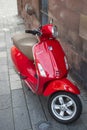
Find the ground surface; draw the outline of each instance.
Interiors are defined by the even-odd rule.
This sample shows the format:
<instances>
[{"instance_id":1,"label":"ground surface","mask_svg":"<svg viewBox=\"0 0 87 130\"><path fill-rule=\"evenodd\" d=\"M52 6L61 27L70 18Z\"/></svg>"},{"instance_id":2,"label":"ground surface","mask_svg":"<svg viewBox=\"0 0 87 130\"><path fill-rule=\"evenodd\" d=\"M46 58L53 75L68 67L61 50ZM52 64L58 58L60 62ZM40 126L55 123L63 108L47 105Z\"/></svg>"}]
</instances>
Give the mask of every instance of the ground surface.
<instances>
[{"instance_id":1,"label":"ground surface","mask_svg":"<svg viewBox=\"0 0 87 130\"><path fill-rule=\"evenodd\" d=\"M11 38L14 34L25 29L23 22L23 20L16 15L17 13L16 1L14 0L0 0L0 130L39 130L38 125L39 124L45 121L50 123L51 127L50 130L77 130L75 129L82 130L87 130L87 93L84 89L80 88L81 90L81 98L83 106L83 111L81 116L78 121L70 125L63 125L59 123L56 122L50 115L47 108L47 98L45 98L41 96L39 97L28 90L28 88L24 86L20 79L14 70L13 65L11 61L10 54L10 48L12 45L13 44ZM48 130L48 128L40 128L40 130Z\"/></svg>"}]
</instances>

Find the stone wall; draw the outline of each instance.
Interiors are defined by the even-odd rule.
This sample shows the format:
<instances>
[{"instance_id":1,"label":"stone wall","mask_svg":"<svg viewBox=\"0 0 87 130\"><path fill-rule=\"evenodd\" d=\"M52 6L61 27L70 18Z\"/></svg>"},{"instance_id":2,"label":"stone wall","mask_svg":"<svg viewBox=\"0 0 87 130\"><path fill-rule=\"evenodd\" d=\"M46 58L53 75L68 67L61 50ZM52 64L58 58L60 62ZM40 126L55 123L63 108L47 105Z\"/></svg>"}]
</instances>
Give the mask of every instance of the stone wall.
<instances>
[{"instance_id":1,"label":"stone wall","mask_svg":"<svg viewBox=\"0 0 87 130\"><path fill-rule=\"evenodd\" d=\"M53 17L54 18L54 22L58 27L59 33L59 37L62 45L65 51L68 58L69 63L71 67L71 71L70 71L72 75L81 85L86 87L87 89L87 0L48 0L48 15ZM40 7L39 0L18 0L18 5L19 15L21 15L25 20L26 27L32 28L31 27L39 25L40 15ZM32 6L35 12L35 14L31 16L27 15L25 11L24 12L24 7L26 3L29 3L30 6Z\"/></svg>"},{"instance_id":2,"label":"stone wall","mask_svg":"<svg viewBox=\"0 0 87 130\"><path fill-rule=\"evenodd\" d=\"M22 15L22 19L23 18L25 22L26 28L32 28L33 26L36 27L39 25L39 0L16 0L18 1L17 5L18 3L18 13L21 17ZM33 11L34 9L34 14L32 15L28 15L25 10L25 5L28 4L28 6L32 7Z\"/></svg>"}]
</instances>

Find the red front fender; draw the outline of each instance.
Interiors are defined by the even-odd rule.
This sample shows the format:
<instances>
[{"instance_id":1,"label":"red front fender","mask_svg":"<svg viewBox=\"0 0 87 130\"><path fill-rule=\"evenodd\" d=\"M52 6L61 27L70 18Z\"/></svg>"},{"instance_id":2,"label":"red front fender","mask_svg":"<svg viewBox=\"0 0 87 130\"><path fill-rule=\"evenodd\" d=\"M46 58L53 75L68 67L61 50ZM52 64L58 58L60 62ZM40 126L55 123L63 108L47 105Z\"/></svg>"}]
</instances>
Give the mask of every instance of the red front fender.
<instances>
[{"instance_id":1,"label":"red front fender","mask_svg":"<svg viewBox=\"0 0 87 130\"><path fill-rule=\"evenodd\" d=\"M59 80L57 80L50 82L44 91L43 95L45 96L49 96L54 93L58 91L63 91L70 92L76 94L80 94L80 92L78 88L67 79L63 78L65 79Z\"/></svg>"}]
</instances>

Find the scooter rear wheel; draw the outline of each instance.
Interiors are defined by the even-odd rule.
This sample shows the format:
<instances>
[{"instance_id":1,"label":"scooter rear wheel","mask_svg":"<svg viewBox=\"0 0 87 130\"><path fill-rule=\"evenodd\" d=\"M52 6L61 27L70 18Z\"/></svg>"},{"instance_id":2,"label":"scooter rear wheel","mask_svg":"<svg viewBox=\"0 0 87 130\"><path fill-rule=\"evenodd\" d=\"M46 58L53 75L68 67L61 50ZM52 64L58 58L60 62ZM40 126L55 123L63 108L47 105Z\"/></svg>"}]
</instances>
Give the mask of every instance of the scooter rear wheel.
<instances>
[{"instance_id":1,"label":"scooter rear wheel","mask_svg":"<svg viewBox=\"0 0 87 130\"><path fill-rule=\"evenodd\" d=\"M49 98L48 103L48 108L51 115L54 119L61 123L62 123L66 124L71 123L75 121L80 117L82 110L82 105L80 100L78 96L74 94L66 92L59 92L54 94Z\"/></svg>"}]
</instances>

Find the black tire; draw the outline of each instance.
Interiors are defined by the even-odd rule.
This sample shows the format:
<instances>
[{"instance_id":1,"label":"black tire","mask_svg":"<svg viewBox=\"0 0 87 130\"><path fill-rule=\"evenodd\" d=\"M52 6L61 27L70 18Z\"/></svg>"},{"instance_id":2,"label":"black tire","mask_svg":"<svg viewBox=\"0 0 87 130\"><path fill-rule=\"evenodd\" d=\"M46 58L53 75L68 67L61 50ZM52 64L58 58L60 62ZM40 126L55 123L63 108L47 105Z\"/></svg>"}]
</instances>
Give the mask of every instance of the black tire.
<instances>
[{"instance_id":1,"label":"black tire","mask_svg":"<svg viewBox=\"0 0 87 130\"><path fill-rule=\"evenodd\" d=\"M64 124L68 124L73 122L77 120L80 116L82 112L82 104L78 96L74 94L66 92L60 92L53 94L50 98L49 96L48 105L48 109L52 117L57 121Z\"/></svg>"}]
</instances>

